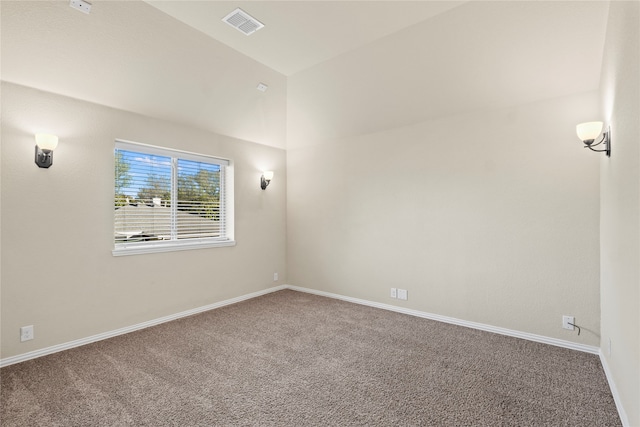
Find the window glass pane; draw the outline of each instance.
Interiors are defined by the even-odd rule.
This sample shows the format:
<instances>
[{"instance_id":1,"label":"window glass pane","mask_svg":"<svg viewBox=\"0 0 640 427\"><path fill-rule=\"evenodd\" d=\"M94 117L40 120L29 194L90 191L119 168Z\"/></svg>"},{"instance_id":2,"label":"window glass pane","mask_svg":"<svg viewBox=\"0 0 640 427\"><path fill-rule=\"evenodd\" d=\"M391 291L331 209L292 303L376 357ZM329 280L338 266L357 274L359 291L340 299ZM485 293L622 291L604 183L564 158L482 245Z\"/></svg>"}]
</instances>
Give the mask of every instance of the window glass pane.
<instances>
[{"instance_id":1,"label":"window glass pane","mask_svg":"<svg viewBox=\"0 0 640 427\"><path fill-rule=\"evenodd\" d=\"M171 239L171 157L147 154L123 150L115 150L115 214L114 218L115 238L115 243L165 240Z\"/></svg>"},{"instance_id":2,"label":"window glass pane","mask_svg":"<svg viewBox=\"0 0 640 427\"><path fill-rule=\"evenodd\" d=\"M210 237L220 237L224 235L223 224L221 220L221 181L222 173L220 165L188 160L178 159L177 188L177 238Z\"/></svg>"}]
</instances>

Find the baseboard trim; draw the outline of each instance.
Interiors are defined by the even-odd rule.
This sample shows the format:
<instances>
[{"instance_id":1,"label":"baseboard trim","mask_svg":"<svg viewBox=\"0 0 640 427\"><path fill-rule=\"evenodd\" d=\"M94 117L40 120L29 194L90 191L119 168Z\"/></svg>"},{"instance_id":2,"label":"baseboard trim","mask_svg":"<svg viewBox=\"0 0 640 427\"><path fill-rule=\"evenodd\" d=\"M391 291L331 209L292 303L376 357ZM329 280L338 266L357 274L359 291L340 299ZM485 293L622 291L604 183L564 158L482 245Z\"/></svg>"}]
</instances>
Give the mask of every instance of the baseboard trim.
<instances>
[{"instance_id":1,"label":"baseboard trim","mask_svg":"<svg viewBox=\"0 0 640 427\"><path fill-rule=\"evenodd\" d=\"M99 341L204 312L254 298L274 292L286 289L322 296L409 315L461 326L552 345L598 355L602 365L623 426L630 426L629 421L623 406L607 361L599 347L590 346L538 335L450 317L362 299L345 296L338 294L290 285L281 285L263 290L177 313L134 325L49 347L6 358L0 360L0 368Z\"/></svg>"},{"instance_id":2,"label":"baseboard trim","mask_svg":"<svg viewBox=\"0 0 640 427\"><path fill-rule=\"evenodd\" d=\"M7 358L0 359L0 368L62 351L121 335L164 323L211 310L243 301L288 288L288 285L281 285L252 293L229 299L166 316L145 322L80 339L52 346Z\"/></svg>"},{"instance_id":3,"label":"baseboard trim","mask_svg":"<svg viewBox=\"0 0 640 427\"><path fill-rule=\"evenodd\" d=\"M625 410L623 406L612 374L607 360L602 351L599 351L599 355L601 363L613 397L619 416L624 427L630 427L631 425Z\"/></svg>"},{"instance_id":4,"label":"baseboard trim","mask_svg":"<svg viewBox=\"0 0 640 427\"><path fill-rule=\"evenodd\" d=\"M281 290L288 289L317 295L382 309L433 320L533 341L594 354L601 354L598 347L590 346L538 335L459 319L382 303L345 296L338 294L290 285L278 286L185 311L171 315L130 326L30 352L0 360L0 367L6 366L102 340L171 321L250 299Z\"/></svg>"},{"instance_id":5,"label":"baseboard trim","mask_svg":"<svg viewBox=\"0 0 640 427\"><path fill-rule=\"evenodd\" d=\"M430 313L377 302L370 301L312 289L288 285L288 289L341 300L358 304L387 310L423 318L495 333L551 345L593 354L599 354L599 348L591 346L558 339L494 326Z\"/></svg>"}]
</instances>

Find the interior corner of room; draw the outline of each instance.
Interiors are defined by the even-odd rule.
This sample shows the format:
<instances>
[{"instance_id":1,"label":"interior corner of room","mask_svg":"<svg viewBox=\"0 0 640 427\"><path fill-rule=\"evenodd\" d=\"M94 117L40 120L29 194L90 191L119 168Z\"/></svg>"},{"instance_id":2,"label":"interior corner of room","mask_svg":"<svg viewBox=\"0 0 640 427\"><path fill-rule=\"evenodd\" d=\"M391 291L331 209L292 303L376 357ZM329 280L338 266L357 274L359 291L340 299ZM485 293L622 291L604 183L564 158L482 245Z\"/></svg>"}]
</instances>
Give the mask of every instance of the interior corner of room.
<instances>
[{"instance_id":1,"label":"interior corner of room","mask_svg":"<svg viewBox=\"0 0 640 427\"><path fill-rule=\"evenodd\" d=\"M598 355L623 425L640 425L640 83L639 3L635 1L561 2L514 1L402 2L409 10L401 10L396 2L289 2L238 2L242 12L232 11L231 2L78 1L0 2L2 37L0 216L1 297L0 366L8 365L286 289L309 293ZM201 249L153 238L156 249L138 251L142 232L124 232L114 238L114 150L118 141L220 159L230 165L230 240ZM257 16L249 30L221 20L231 13ZM599 122L593 138L576 136L576 124ZM117 240L131 242L132 256L118 256ZM377 27L359 14L359 6L381 22ZM169 211L172 203L152 202L148 209ZM181 217L175 212L169 221L177 228ZM323 29L313 19L334 25ZM311 22L304 30L293 22Z\"/></svg>"}]
</instances>

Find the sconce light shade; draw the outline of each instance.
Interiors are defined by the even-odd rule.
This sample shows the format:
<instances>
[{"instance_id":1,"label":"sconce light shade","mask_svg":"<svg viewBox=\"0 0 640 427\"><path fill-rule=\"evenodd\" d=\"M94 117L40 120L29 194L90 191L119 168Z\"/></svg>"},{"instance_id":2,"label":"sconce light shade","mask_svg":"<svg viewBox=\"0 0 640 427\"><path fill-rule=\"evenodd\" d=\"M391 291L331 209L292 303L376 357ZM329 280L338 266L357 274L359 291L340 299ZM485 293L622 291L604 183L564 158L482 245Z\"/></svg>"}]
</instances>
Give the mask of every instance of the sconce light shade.
<instances>
[{"instance_id":1,"label":"sconce light shade","mask_svg":"<svg viewBox=\"0 0 640 427\"><path fill-rule=\"evenodd\" d=\"M589 122L578 124L576 127L576 132L579 138L582 140L585 145L584 147L596 152L605 152L608 158L611 156L611 134L610 129L602 133L602 138L598 143L594 144L595 139L601 134L603 127L603 122L596 121L594 122ZM592 148L594 147L604 143L605 150L598 150Z\"/></svg>"},{"instance_id":2,"label":"sconce light shade","mask_svg":"<svg viewBox=\"0 0 640 427\"><path fill-rule=\"evenodd\" d=\"M261 189L264 190L266 189L272 179L273 179L274 173L273 171L264 171L261 177Z\"/></svg>"},{"instance_id":3,"label":"sconce light shade","mask_svg":"<svg viewBox=\"0 0 640 427\"><path fill-rule=\"evenodd\" d=\"M58 137L54 135L46 134L36 134L35 137L36 141L35 154L35 163L41 168L49 168L52 164L52 160L53 150L57 147L58 143Z\"/></svg>"},{"instance_id":4,"label":"sconce light shade","mask_svg":"<svg viewBox=\"0 0 640 427\"><path fill-rule=\"evenodd\" d=\"M589 122L578 124L576 127L576 131L579 138L586 143L587 140L593 142L600 134L602 130L603 126L603 122Z\"/></svg>"},{"instance_id":5,"label":"sconce light shade","mask_svg":"<svg viewBox=\"0 0 640 427\"><path fill-rule=\"evenodd\" d=\"M58 137L54 135L48 134L36 134L35 137L37 145L43 150L53 150L57 147L58 143Z\"/></svg>"}]
</instances>

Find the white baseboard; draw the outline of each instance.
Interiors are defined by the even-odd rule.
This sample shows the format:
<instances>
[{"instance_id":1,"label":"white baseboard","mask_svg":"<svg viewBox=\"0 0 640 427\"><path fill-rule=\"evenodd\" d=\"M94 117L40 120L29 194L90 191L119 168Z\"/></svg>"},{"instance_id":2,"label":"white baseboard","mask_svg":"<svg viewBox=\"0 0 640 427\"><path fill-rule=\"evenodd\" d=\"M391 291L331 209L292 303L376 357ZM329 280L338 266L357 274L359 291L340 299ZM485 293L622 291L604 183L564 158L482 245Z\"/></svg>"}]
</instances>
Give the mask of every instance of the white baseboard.
<instances>
[{"instance_id":1,"label":"white baseboard","mask_svg":"<svg viewBox=\"0 0 640 427\"><path fill-rule=\"evenodd\" d=\"M593 354L599 354L599 348L591 346L558 339L494 326L480 323L472 322L455 318L420 311L377 302L370 301L317 290L289 285L288 289L304 292L373 307L433 320L490 332L547 344Z\"/></svg>"},{"instance_id":2,"label":"white baseboard","mask_svg":"<svg viewBox=\"0 0 640 427\"><path fill-rule=\"evenodd\" d=\"M625 410L623 406L612 374L609 367L607 360L602 351L600 351L599 354L600 360L610 388L619 416L624 427L630 427L631 425Z\"/></svg>"},{"instance_id":3,"label":"white baseboard","mask_svg":"<svg viewBox=\"0 0 640 427\"><path fill-rule=\"evenodd\" d=\"M533 334L469 321L405 308L341 295L317 290L289 285L287 288L293 290L346 301L354 303L383 309L414 316L438 321L509 336L561 347L593 354L599 355L609 386L611 392L614 399L619 416L624 427L630 427L629 420L623 406L607 361L600 348Z\"/></svg>"},{"instance_id":4,"label":"white baseboard","mask_svg":"<svg viewBox=\"0 0 640 427\"><path fill-rule=\"evenodd\" d=\"M0 359L0 368L32 359L55 353L77 347L94 342L110 338L178 319L236 303L288 288L288 285L282 285L233 298L193 309L130 326L80 339L10 357L2 359Z\"/></svg>"},{"instance_id":5,"label":"white baseboard","mask_svg":"<svg viewBox=\"0 0 640 427\"><path fill-rule=\"evenodd\" d=\"M138 324L60 344L6 358L0 360L0 367L7 366L80 346L160 324L257 297L280 290L289 289L331 298L419 317L481 330L580 351L595 354L600 354L599 348L543 336L493 326L420 311L341 295L302 287L287 285L282 285L211 304ZM606 368L608 381L613 384L612 380ZM619 398L615 403L619 405Z\"/></svg>"},{"instance_id":6,"label":"white baseboard","mask_svg":"<svg viewBox=\"0 0 640 427\"><path fill-rule=\"evenodd\" d=\"M623 407L606 359L598 347L590 346L538 335L459 319L386 304L341 295L302 287L287 285L281 285L189 310L134 325L53 346L6 358L0 360L0 368L55 353L153 326L236 303L281 290L288 289L317 295L382 309L433 320L509 336L599 355L608 382L621 420L624 426L630 425Z\"/></svg>"}]
</instances>

